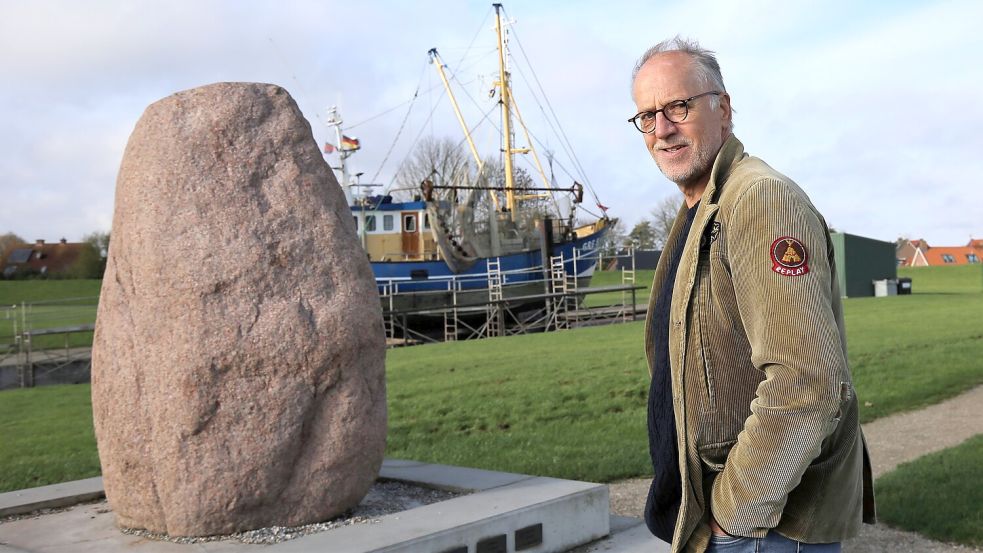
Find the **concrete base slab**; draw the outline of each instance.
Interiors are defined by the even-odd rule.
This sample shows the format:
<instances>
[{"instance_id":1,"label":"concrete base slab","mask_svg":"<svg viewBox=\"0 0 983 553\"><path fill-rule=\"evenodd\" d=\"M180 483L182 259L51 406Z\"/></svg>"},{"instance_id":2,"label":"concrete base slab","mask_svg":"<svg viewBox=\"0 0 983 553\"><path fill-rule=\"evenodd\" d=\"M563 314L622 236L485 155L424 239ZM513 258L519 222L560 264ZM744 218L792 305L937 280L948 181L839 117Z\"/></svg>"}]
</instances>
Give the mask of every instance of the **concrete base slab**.
<instances>
[{"instance_id":1,"label":"concrete base slab","mask_svg":"<svg viewBox=\"0 0 983 553\"><path fill-rule=\"evenodd\" d=\"M381 517L377 524L353 525L272 545L249 545L227 541L185 545L122 534L115 525L114 517L103 504L83 505L67 511L0 523L0 547L10 547L32 553L91 552L138 552L142 553L201 552L242 553L261 549L270 553L290 553L330 551L339 553L402 552L465 553L558 553L598 539L610 533L607 486L582 482L387 459L380 474L383 478L445 489L470 490L471 494ZM91 483L84 485L79 482L58 485L67 492L80 491L91 495ZM0 494L0 505L18 508L8 494Z\"/></svg>"},{"instance_id":2,"label":"concrete base slab","mask_svg":"<svg viewBox=\"0 0 983 553\"><path fill-rule=\"evenodd\" d=\"M96 477L87 479L2 493L0 493L0 517L29 513L45 509L64 507L104 497L102 477Z\"/></svg>"}]
</instances>

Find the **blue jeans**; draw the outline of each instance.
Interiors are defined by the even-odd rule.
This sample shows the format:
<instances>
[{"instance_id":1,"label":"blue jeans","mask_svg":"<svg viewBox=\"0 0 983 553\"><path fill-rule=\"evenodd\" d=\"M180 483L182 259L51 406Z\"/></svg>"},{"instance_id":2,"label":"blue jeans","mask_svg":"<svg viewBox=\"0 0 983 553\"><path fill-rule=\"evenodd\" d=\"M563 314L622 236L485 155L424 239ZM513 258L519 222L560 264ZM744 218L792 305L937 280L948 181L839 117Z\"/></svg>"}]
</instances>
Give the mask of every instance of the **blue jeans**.
<instances>
[{"instance_id":1,"label":"blue jeans","mask_svg":"<svg viewBox=\"0 0 983 553\"><path fill-rule=\"evenodd\" d=\"M785 537L774 531L770 531L765 538L752 538L713 535L706 553L841 553L841 543L810 544L798 542Z\"/></svg>"}]
</instances>

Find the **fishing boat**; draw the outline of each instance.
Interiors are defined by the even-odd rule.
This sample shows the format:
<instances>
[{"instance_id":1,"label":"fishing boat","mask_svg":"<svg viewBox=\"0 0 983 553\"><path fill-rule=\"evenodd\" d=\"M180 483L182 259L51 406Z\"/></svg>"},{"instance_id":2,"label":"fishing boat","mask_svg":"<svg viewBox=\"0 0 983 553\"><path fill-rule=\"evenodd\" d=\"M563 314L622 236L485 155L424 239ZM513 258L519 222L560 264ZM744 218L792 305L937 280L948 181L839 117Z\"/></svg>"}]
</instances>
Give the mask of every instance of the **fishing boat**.
<instances>
[{"instance_id":1,"label":"fishing boat","mask_svg":"<svg viewBox=\"0 0 983 553\"><path fill-rule=\"evenodd\" d=\"M326 151L338 151L341 163L334 168L348 200L359 237L371 263L386 313L409 314L416 317L439 314L448 309L481 317L492 303L504 303L517 310L543 308L546 296L556 297L559 278L575 286L589 285L605 234L615 221L607 217L605 207L596 202L602 213L585 222L581 221L584 186L576 181L564 189L557 185L555 174L548 178L512 94L511 75L506 64L507 32L503 28L502 5L494 4L498 54L498 74L491 97L500 104L501 122L500 163L488 163L479 156L471 131L462 116L439 53L433 48L428 53L446 90L473 159L469 170L452 177L434 172L422 179L408 198L395 199L392 194L368 194L349 169L349 158L360 149L359 141L345 135L339 110L332 107L326 124L333 128L338 146L326 145ZM516 178L516 155L530 157L539 181ZM516 133L521 128L526 144L516 145Z\"/></svg>"}]
</instances>

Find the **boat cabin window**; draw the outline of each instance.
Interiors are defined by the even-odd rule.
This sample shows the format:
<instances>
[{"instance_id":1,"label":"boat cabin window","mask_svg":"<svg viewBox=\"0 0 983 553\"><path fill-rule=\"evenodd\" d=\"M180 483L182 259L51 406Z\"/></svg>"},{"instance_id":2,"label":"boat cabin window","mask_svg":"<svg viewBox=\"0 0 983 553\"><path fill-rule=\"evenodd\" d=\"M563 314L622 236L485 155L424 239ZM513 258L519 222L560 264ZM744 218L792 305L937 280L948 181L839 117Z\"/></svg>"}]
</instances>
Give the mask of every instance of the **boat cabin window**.
<instances>
[{"instance_id":1,"label":"boat cabin window","mask_svg":"<svg viewBox=\"0 0 983 553\"><path fill-rule=\"evenodd\" d=\"M376 215L365 215L365 228L366 232L376 232Z\"/></svg>"},{"instance_id":2,"label":"boat cabin window","mask_svg":"<svg viewBox=\"0 0 983 553\"><path fill-rule=\"evenodd\" d=\"M359 230L359 219L357 216L353 216L354 223L356 232L360 231Z\"/></svg>"},{"instance_id":3,"label":"boat cabin window","mask_svg":"<svg viewBox=\"0 0 983 553\"><path fill-rule=\"evenodd\" d=\"M383 231L392 231L394 227L394 216L390 214L383 216Z\"/></svg>"},{"instance_id":4,"label":"boat cabin window","mask_svg":"<svg viewBox=\"0 0 983 553\"><path fill-rule=\"evenodd\" d=\"M429 213L425 213L423 216L423 229L428 230L430 229Z\"/></svg>"},{"instance_id":5,"label":"boat cabin window","mask_svg":"<svg viewBox=\"0 0 983 553\"><path fill-rule=\"evenodd\" d=\"M417 220L415 214L409 214L403 216L403 232L416 232L417 228Z\"/></svg>"}]
</instances>

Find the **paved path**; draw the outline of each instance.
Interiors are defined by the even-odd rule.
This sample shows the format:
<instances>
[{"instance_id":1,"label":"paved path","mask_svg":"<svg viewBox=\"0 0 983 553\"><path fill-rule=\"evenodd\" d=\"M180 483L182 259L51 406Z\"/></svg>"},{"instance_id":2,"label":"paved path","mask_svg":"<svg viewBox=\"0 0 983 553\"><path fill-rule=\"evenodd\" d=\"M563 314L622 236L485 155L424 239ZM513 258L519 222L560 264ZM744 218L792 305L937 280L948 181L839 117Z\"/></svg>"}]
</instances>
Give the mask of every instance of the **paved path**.
<instances>
[{"instance_id":1,"label":"paved path","mask_svg":"<svg viewBox=\"0 0 983 553\"><path fill-rule=\"evenodd\" d=\"M970 437L983 433L983 385L957 396L921 410L884 417L862 427L871 453L875 478L896 468L899 464L910 461L927 454L958 445ZM926 539L917 534L901 531L879 524L874 526L864 525L861 534L844 545L844 553L875 553L886 552L909 553L947 553L981 551L970 547L940 543ZM611 514L628 517L641 517L650 479L631 479L610 484ZM589 551L606 551L599 548Z\"/></svg>"},{"instance_id":2,"label":"paved path","mask_svg":"<svg viewBox=\"0 0 983 553\"><path fill-rule=\"evenodd\" d=\"M930 453L958 445L967 439L983 432L983 385L955 397L917 411L898 414L876 420L862 427L872 456L874 478L894 469L900 464Z\"/></svg>"}]
</instances>

